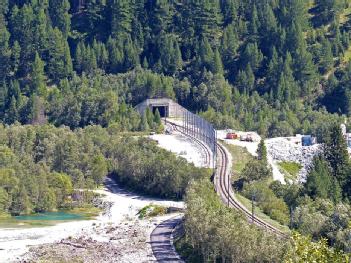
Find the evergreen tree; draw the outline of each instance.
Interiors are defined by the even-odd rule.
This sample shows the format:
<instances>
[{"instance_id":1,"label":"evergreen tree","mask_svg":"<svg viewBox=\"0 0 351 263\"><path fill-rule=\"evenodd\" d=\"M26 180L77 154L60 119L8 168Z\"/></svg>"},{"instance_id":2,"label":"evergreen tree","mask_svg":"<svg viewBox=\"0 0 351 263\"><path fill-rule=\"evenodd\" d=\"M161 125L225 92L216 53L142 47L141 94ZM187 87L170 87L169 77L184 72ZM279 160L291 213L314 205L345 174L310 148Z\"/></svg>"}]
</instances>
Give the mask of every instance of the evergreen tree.
<instances>
[{"instance_id":1,"label":"evergreen tree","mask_svg":"<svg viewBox=\"0 0 351 263\"><path fill-rule=\"evenodd\" d=\"M148 131L150 128L148 121L147 114L145 111L144 114L142 116L140 124L140 130L143 131Z\"/></svg>"},{"instance_id":2,"label":"evergreen tree","mask_svg":"<svg viewBox=\"0 0 351 263\"><path fill-rule=\"evenodd\" d=\"M250 40L254 43L258 41L259 36L258 32L261 25L260 26L260 21L259 21L257 8L255 4L253 4L251 12L249 27L248 29L249 35Z\"/></svg>"},{"instance_id":3,"label":"evergreen tree","mask_svg":"<svg viewBox=\"0 0 351 263\"><path fill-rule=\"evenodd\" d=\"M309 24L308 17L308 4L306 1L302 0L280 0L279 3L279 7L281 15L280 19L286 27L294 23L296 23L300 25L303 31L304 31L308 28Z\"/></svg>"},{"instance_id":4,"label":"evergreen tree","mask_svg":"<svg viewBox=\"0 0 351 263\"><path fill-rule=\"evenodd\" d=\"M232 24L225 28L223 36L221 42L221 48L220 50L223 58L223 62L228 68L232 65L234 60L238 53L239 41L237 33L234 28L234 24Z\"/></svg>"},{"instance_id":5,"label":"evergreen tree","mask_svg":"<svg viewBox=\"0 0 351 263\"><path fill-rule=\"evenodd\" d=\"M18 42L19 41L15 41L12 47L11 58L11 66L13 74L16 76L20 63L21 48Z\"/></svg>"},{"instance_id":6,"label":"evergreen tree","mask_svg":"<svg viewBox=\"0 0 351 263\"><path fill-rule=\"evenodd\" d=\"M349 179L348 168L350 165L349 157L346 143L341 130L338 125L333 125L324 140L324 144L323 149L324 155L329 164L331 168L332 174L337 180L340 184L344 191L348 187L347 183Z\"/></svg>"},{"instance_id":7,"label":"evergreen tree","mask_svg":"<svg viewBox=\"0 0 351 263\"><path fill-rule=\"evenodd\" d=\"M68 44L64 37L59 29L55 28L49 31L49 42L50 44L46 66L46 70L48 77L58 83L62 79L69 77L72 73L72 63L69 50Z\"/></svg>"},{"instance_id":8,"label":"evergreen tree","mask_svg":"<svg viewBox=\"0 0 351 263\"><path fill-rule=\"evenodd\" d=\"M216 49L214 53L213 69L212 69L214 74L218 74L223 75L223 66L222 62L218 49Z\"/></svg>"},{"instance_id":9,"label":"evergreen tree","mask_svg":"<svg viewBox=\"0 0 351 263\"><path fill-rule=\"evenodd\" d=\"M312 60L312 55L308 52L307 48L307 44L302 31L300 25L294 23L290 30L289 30L287 39L286 39L289 50L292 55L294 64L294 74L295 78L299 83L303 87L301 95L309 95L312 91L316 84L316 68Z\"/></svg>"},{"instance_id":10,"label":"evergreen tree","mask_svg":"<svg viewBox=\"0 0 351 263\"><path fill-rule=\"evenodd\" d=\"M318 156L313 159L312 169L309 171L305 185L306 193L313 198L321 198L325 199L329 198L333 198L332 194L333 184L333 179L329 168L328 163L322 156Z\"/></svg>"},{"instance_id":11,"label":"evergreen tree","mask_svg":"<svg viewBox=\"0 0 351 263\"><path fill-rule=\"evenodd\" d=\"M212 66L214 56L213 51L209 42L207 38L203 38L200 43L198 52L201 65L200 66L201 68L204 67L208 70L211 70L211 64Z\"/></svg>"},{"instance_id":12,"label":"evergreen tree","mask_svg":"<svg viewBox=\"0 0 351 263\"><path fill-rule=\"evenodd\" d=\"M0 84L0 120L3 120L4 118L4 113L6 109L8 98L8 89L6 83L7 82L2 82L4 83Z\"/></svg>"},{"instance_id":13,"label":"evergreen tree","mask_svg":"<svg viewBox=\"0 0 351 263\"><path fill-rule=\"evenodd\" d=\"M17 106L17 101L15 97L13 96L12 96L8 107L5 111L5 114L4 119L5 123L9 124L13 124L14 122L18 120L19 116L19 114Z\"/></svg>"},{"instance_id":14,"label":"evergreen tree","mask_svg":"<svg viewBox=\"0 0 351 263\"><path fill-rule=\"evenodd\" d=\"M67 0L49 0L49 12L53 27L57 27L63 34L66 38L69 36L71 27L71 18L69 13L70 7L70 2Z\"/></svg>"},{"instance_id":15,"label":"evergreen tree","mask_svg":"<svg viewBox=\"0 0 351 263\"><path fill-rule=\"evenodd\" d=\"M45 96L46 94L45 74L44 73L44 63L40 58L39 54L37 52L35 55L35 59L32 68L32 87L33 85L32 92L30 93L35 93L41 96Z\"/></svg>"},{"instance_id":16,"label":"evergreen tree","mask_svg":"<svg viewBox=\"0 0 351 263\"><path fill-rule=\"evenodd\" d=\"M116 38L121 38L123 39L131 33L132 29L132 16L133 14L132 5L131 1L125 0L111 0L111 31L111 35Z\"/></svg>"},{"instance_id":17,"label":"evergreen tree","mask_svg":"<svg viewBox=\"0 0 351 263\"><path fill-rule=\"evenodd\" d=\"M244 52L243 52L241 60L241 64L243 68L247 67L248 64L254 72L257 72L260 67L263 60L263 55L261 51L259 49L257 43L248 43L245 48Z\"/></svg>"},{"instance_id":18,"label":"evergreen tree","mask_svg":"<svg viewBox=\"0 0 351 263\"><path fill-rule=\"evenodd\" d=\"M208 0L200 1L192 0L190 5L187 7L191 9L190 13L192 21L192 25L194 26L194 31L196 35L201 36L210 40L215 43L217 42L219 36L218 31L219 26L223 19L222 15L220 11L219 1L214 1Z\"/></svg>"},{"instance_id":19,"label":"evergreen tree","mask_svg":"<svg viewBox=\"0 0 351 263\"><path fill-rule=\"evenodd\" d=\"M334 65L333 58L332 48L330 43L324 36L321 42L321 46L319 60L319 69L322 74L324 74L328 72L333 66Z\"/></svg>"},{"instance_id":20,"label":"evergreen tree","mask_svg":"<svg viewBox=\"0 0 351 263\"><path fill-rule=\"evenodd\" d=\"M267 163L267 150L265 144L264 139L261 139L260 143L259 143L257 151L258 159L259 160L263 162L263 163Z\"/></svg>"},{"instance_id":21,"label":"evergreen tree","mask_svg":"<svg viewBox=\"0 0 351 263\"><path fill-rule=\"evenodd\" d=\"M2 81L8 76L11 62L10 60L11 52L9 45L10 34L7 29L5 21L2 15L2 13L0 13L0 62L1 60L0 67L0 81Z\"/></svg>"},{"instance_id":22,"label":"evergreen tree","mask_svg":"<svg viewBox=\"0 0 351 263\"><path fill-rule=\"evenodd\" d=\"M161 124L161 118L160 113L158 109L156 109L154 116L154 121L159 127Z\"/></svg>"},{"instance_id":23,"label":"evergreen tree","mask_svg":"<svg viewBox=\"0 0 351 263\"><path fill-rule=\"evenodd\" d=\"M147 107L146 110L146 116L148 124L148 126L153 128L154 124L154 116L151 110L149 110L151 109Z\"/></svg>"}]
</instances>

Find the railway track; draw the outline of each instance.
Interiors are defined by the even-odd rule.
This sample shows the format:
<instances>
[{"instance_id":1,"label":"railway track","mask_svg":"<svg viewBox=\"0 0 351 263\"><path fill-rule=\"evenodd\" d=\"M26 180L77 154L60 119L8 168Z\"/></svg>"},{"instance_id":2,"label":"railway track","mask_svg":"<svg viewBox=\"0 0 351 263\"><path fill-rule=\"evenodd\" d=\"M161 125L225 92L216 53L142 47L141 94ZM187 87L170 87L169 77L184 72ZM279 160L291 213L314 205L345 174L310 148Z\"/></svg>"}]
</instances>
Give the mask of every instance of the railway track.
<instances>
[{"instance_id":1,"label":"railway track","mask_svg":"<svg viewBox=\"0 0 351 263\"><path fill-rule=\"evenodd\" d=\"M230 181L230 172L228 168L229 159L227 150L220 144L217 142L218 156L217 170L214 183L217 192L220 196L223 202L229 206L238 210L246 216L248 220L254 223L254 224L283 238L287 238L288 236L280 230L268 223L254 215L244 206L237 200L232 189Z\"/></svg>"},{"instance_id":2,"label":"railway track","mask_svg":"<svg viewBox=\"0 0 351 263\"><path fill-rule=\"evenodd\" d=\"M205 154L205 163L209 168L211 165L211 158L212 154L210 150L206 144L205 144L200 140L192 136L187 134L183 131L182 130L182 126L179 125L171 122L167 121L167 125L172 129L170 130L176 131L184 135L185 136L190 138L204 150Z\"/></svg>"},{"instance_id":3,"label":"railway track","mask_svg":"<svg viewBox=\"0 0 351 263\"><path fill-rule=\"evenodd\" d=\"M254 215L244 206L237 200L232 189L230 181L230 165L229 154L225 148L219 143L217 143L217 166L214 181L215 190L220 197L223 202L230 207L234 208L238 210L245 215L247 219L263 229L271 232L282 238L287 238L288 236L280 230L268 223ZM178 131L186 136L191 138L205 150L206 154L206 159L210 164L211 156L211 152L209 148L200 140L183 132L181 129L182 127L174 123L167 121L167 124L174 130Z\"/></svg>"}]
</instances>

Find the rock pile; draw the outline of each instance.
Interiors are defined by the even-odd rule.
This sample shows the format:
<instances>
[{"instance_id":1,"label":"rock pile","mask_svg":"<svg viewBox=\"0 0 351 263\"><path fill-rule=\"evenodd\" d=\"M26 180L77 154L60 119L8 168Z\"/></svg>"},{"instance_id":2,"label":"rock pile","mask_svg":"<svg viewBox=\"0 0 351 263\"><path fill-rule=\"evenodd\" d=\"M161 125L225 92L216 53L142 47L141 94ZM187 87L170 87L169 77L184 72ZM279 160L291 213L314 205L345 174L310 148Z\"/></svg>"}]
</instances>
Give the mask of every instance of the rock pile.
<instances>
[{"instance_id":1,"label":"rock pile","mask_svg":"<svg viewBox=\"0 0 351 263\"><path fill-rule=\"evenodd\" d=\"M297 144L290 141L286 138L272 138L265 141L266 146L268 155L272 156L274 161L284 161L295 162L301 164L302 168L299 173L299 181L302 182L306 180L306 176L314 156L321 152L321 148L318 144L311 146L301 146L301 144Z\"/></svg>"},{"instance_id":2,"label":"rock pile","mask_svg":"<svg viewBox=\"0 0 351 263\"><path fill-rule=\"evenodd\" d=\"M111 263L149 262L153 262L153 255L150 247L146 245L149 234L149 229L154 229L154 222L148 221L133 220L129 222L125 222L118 224L103 224L95 225L92 231L84 233L80 236L76 237L69 237L58 242L50 244L45 244L32 247L28 253L19 262L23 263L46 262L74 262L97 263L95 262Z\"/></svg>"}]
</instances>

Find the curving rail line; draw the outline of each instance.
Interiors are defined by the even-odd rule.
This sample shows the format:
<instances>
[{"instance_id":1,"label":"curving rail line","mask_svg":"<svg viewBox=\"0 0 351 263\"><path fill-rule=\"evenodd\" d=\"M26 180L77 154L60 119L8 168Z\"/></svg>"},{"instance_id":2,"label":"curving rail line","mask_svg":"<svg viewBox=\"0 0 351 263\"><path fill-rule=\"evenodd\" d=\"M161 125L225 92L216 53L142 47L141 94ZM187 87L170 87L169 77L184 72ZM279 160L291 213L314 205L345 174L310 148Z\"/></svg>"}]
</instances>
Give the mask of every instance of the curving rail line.
<instances>
[{"instance_id":1,"label":"curving rail line","mask_svg":"<svg viewBox=\"0 0 351 263\"><path fill-rule=\"evenodd\" d=\"M254 215L236 199L234 193L230 184L230 172L228 168L228 164L229 160L227 151L221 144L217 143L219 164L217 167L215 182L215 187L217 192L220 196L223 202L227 203L231 207L235 208L244 214L247 218L247 219L251 221L258 226L279 236L283 238L289 237L285 233L268 223Z\"/></svg>"},{"instance_id":2,"label":"curving rail line","mask_svg":"<svg viewBox=\"0 0 351 263\"><path fill-rule=\"evenodd\" d=\"M176 131L184 135L185 136L190 138L202 148L204 149L205 155L205 164L209 166L211 165L211 155L212 155L210 150L207 146L206 144L205 144L200 140L192 136L185 133L181 130L182 126L179 125L171 122L167 121L167 124L171 129L172 130Z\"/></svg>"},{"instance_id":3,"label":"curving rail line","mask_svg":"<svg viewBox=\"0 0 351 263\"><path fill-rule=\"evenodd\" d=\"M287 238L288 236L280 230L268 223L254 215L244 206L237 200L235 196L232 188L230 184L230 165L229 154L225 148L219 143L217 143L217 166L214 181L215 190L221 198L223 202L229 206L238 210L246 216L248 220L253 222L254 224L283 238ZM190 136L186 134L179 128L183 128L182 127L174 123L167 121L167 124L169 124L173 130L180 132L186 136L191 138L203 148L205 148L207 164L211 159L211 152L207 146L200 140L194 137Z\"/></svg>"}]
</instances>

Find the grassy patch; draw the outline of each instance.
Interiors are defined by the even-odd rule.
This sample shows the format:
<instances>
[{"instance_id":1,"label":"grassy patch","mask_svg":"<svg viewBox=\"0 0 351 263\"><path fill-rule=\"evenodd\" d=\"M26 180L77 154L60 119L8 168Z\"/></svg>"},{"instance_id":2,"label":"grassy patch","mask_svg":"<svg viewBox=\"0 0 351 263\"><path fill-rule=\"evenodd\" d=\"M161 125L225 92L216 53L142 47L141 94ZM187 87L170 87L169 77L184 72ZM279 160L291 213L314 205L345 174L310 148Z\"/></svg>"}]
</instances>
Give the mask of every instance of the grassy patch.
<instances>
[{"instance_id":1,"label":"grassy patch","mask_svg":"<svg viewBox=\"0 0 351 263\"><path fill-rule=\"evenodd\" d=\"M139 219L141 219L145 218L158 216L163 215L167 213L167 208L163 206L152 204L151 204L144 207L140 210L139 209L138 215Z\"/></svg>"},{"instance_id":2,"label":"grassy patch","mask_svg":"<svg viewBox=\"0 0 351 263\"><path fill-rule=\"evenodd\" d=\"M245 167L247 163L254 159L254 157L248 152L246 148L234 145L229 144L225 144L225 146L232 156L232 166L233 180L237 180L240 179L240 175L242 171Z\"/></svg>"},{"instance_id":3,"label":"grassy patch","mask_svg":"<svg viewBox=\"0 0 351 263\"><path fill-rule=\"evenodd\" d=\"M254 213L257 217L261 219L280 230L285 233L289 233L290 231L288 227L289 226L282 225L278 222L272 219L267 215L257 206L255 206L255 210ZM248 199L240 194L236 192L235 195L239 202L245 206L250 212L252 208L252 205L251 200Z\"/></svg>"},{"instance_id":4,"label":"grassy patch","mask_svg":"<svg viewBox=\"0 0 351 263\"><path fill-rule=\"evenodd\" d=\"M279 162L278 164L280 171L284 174L286 179L294 181L296 181L298 177L299 172L302 167L299 163L283 161L284 162Z\"/></svg>"}]
</instances>

